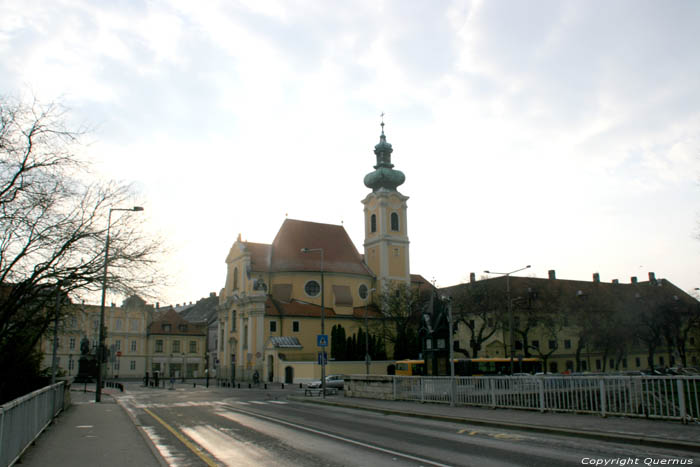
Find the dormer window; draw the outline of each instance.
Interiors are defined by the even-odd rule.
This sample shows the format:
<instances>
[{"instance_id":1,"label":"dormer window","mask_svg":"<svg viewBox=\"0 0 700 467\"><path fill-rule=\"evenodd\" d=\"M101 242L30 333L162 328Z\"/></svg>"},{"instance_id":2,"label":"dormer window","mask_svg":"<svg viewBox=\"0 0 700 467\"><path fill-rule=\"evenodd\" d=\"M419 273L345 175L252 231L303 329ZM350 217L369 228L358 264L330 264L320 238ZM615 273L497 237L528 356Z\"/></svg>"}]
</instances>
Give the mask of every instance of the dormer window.
<instances>
[{"instance_id":1,"label":"dormer window","mask_svg":"<svg viewBox=\"0 0 700 467\"><path fill-rule=\"evenodd\" d=\"M162 324L162 330L168 332L169 332L173 329L172 328L171 324L167 323L168 324Z\"/></svg>"},{"instance_id":2,"label":"dormer window","mask_svg":"<svg viewBox=\"0 0 700 467\"><path fill-rule=\"evenodd\" d=\"M178 325L178 330L182 332L186 332L187 330L187 325L185 324L182 324Z\"/></svg>"}]
</instances>

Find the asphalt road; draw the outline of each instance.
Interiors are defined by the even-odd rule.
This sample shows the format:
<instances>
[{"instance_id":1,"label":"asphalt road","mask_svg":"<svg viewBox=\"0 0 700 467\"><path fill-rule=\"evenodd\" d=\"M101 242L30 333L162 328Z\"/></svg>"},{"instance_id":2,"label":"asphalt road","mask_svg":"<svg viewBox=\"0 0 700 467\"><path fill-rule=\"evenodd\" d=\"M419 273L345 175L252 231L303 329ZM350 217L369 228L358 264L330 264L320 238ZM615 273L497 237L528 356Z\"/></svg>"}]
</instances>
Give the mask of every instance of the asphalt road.
<instances>
[{"instance_id":1,"label":"asphalt road","mask_svg":"<svg viewBox=\"0 0 700 467\"><path fill-rule=\"evenodd\" d=\"M140 388L135 384L120 400L142 426L168 464L174 466L219 465L290 466L444 466L564 466L583 465L601 459L639 459L637 465L643 465L645 459L653 459L658 464L661 459L693 459L696 466L699 461L694 454L673 452L667 450L562 437L379 414L365 411L288 401L286 397L294 391L181 387L174 390Z\"/></svg>"}]
</instances>

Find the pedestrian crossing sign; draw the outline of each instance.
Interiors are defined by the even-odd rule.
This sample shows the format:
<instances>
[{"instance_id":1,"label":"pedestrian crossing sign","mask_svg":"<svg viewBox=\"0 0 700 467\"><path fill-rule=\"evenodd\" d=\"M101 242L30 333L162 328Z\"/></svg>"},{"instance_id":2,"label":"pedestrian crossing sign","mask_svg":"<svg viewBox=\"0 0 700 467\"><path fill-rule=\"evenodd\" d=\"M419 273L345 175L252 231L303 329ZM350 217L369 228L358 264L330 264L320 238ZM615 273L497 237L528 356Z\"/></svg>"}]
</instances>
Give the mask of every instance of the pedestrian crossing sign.
<instances>
[{"instance_id":1,"label":"pedestrian crossing sign","mask_svg":"<svg viewBox=\"0 0 700 467\"><path fill-rule=\"evenodd\" d=\"M328 335L323 334L319 334L318 336L317 334L317 346L320 347L327 347L328 345Z\"/></svg>"}]
</instances>

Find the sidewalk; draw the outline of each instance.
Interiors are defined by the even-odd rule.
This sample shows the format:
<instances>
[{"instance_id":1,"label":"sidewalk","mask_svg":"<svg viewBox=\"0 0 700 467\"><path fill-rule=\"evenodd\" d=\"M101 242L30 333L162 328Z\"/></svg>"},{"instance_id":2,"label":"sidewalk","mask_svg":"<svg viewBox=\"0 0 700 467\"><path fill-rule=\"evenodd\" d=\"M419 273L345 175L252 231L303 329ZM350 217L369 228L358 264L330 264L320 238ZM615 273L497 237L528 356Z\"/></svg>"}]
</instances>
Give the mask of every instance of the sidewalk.
<instances>
[{"instance_id":1,"label":"sidewalk","mask_svg":"<svg viewBox=\"0 0 700 467\"><path fill-rule=\"evenodd\" d=\"M508 429L524 430L552 434L673 449L700 452L700 423L683 424L679 421L668 421L639 418L613 417L603 418L595 415L563 413L542 413L535 411L458 406L453 408L446 404L438 404L356 398L346 398L341 392L339 395L327 396L325 400L319 397L306 397L302 395L289 396L290 400L375 411L386 414L428 418L438 420Z\"/></svg>"},{"instance_id":2,"label":"sidewalk","mask_svg":"<svg viewBox=\"0 0 700 467\"><path fill-rule=\"evenodd\" d=\"M119 390L108 388L103 389L101 403L95 403L95 384L88 385L88 392L82 392L83 384L78 384L70 393L72 405L53 422L37 440L35 445L30 448L21 459L22 466L32 467L44 467L48 465L55 467L72 467L84 465L111 467L135 466L156 467L166 465L151 449L151 445L144 437L125 410L118 404L110 394Z\"/></svg>"}]
</instances>

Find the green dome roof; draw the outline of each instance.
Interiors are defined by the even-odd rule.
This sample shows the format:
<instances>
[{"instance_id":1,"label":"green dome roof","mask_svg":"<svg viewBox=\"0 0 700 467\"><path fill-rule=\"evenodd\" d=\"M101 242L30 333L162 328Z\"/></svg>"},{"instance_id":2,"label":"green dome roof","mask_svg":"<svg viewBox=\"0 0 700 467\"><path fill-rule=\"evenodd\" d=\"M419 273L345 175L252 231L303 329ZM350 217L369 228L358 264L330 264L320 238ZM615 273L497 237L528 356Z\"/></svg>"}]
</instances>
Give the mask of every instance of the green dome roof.
<instances>
[{"instance_id":1,"label":"green dome roof","mask_svg":"<svg viewBox=\"0 0 700 467\"><path fill-rule=\"evenodd\" d=\"M405 181L405 175L400 171L393 169L394 165L391 162L391 154L393 151L392 145L386 141L386 137L383 130L384 124L382 121L382 132L380 137L380 141L375 147L374 152L376 156L377 164L374 166L375 170L364 177L364 184L374 191L383 188L390 190L394 190Z\"/></svg>"}]
</instances>

